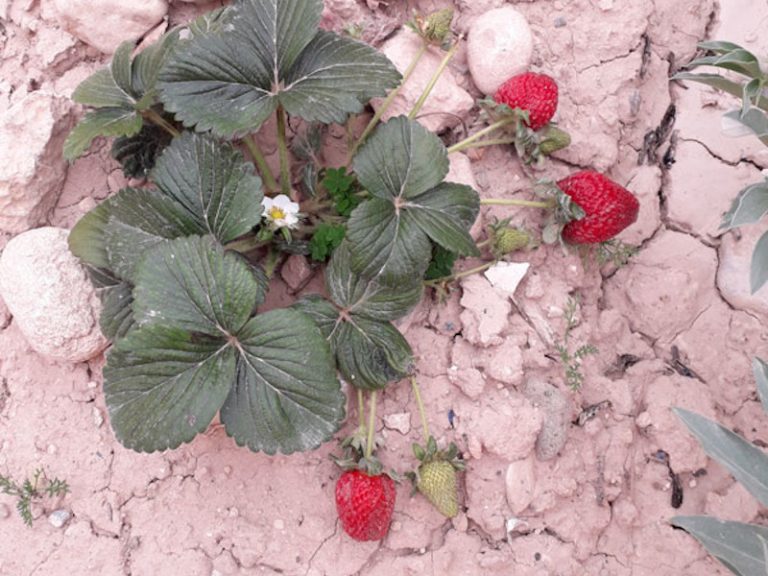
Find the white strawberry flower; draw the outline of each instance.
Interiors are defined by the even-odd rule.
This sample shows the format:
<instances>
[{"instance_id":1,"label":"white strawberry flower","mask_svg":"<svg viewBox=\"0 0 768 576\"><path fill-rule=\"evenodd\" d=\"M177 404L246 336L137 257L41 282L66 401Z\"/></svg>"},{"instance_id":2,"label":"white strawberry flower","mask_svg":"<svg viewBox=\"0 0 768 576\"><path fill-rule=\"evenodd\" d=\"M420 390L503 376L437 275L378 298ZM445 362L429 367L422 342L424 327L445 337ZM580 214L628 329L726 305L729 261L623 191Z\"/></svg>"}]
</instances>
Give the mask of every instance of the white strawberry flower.
<instances>
[{"instance_id":1,"label":"white strawberry flower","mask_svg":"<svg viewBox=\"0 0 768 576\"><path fill-rule=\"evenodd\" d=\"M296 227L298 223L299 204L291 201L289 197L281 193L273 198L265 197L262 201L263 212L262 215L275 228L281 228L286 227L290 229Z\"/></svg>"}]
</instances>

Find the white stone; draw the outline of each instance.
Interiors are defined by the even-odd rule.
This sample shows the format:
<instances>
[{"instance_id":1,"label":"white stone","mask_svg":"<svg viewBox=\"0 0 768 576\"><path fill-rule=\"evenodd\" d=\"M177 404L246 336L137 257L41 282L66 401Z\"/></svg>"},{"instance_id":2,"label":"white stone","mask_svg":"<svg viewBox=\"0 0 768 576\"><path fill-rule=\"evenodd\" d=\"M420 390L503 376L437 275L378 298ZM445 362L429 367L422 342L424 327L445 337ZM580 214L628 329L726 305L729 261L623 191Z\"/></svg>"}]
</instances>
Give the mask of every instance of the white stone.
<instances>
[{"instance_id":1,"label":"white stone","mask_svg":"<svg viewBox=\"0 0 768 576\"><path fill-rule=\"evenodd\" d=\"M107 54L112 54L122 42L137 40L156 25L166 15L168 8L167 0L132 0L128 2L120 0L54 0L61 24L64 29L84 42Z\"/></svg>"},{"instance_id":2,"label":"white stone","mask_svg":"<svg viewBox=\"0 0 768 576\"><path fill-rule=\"evenodd\" d=\"M483 273L493 286L510 295L514 295L515 291L522 280L525 276L530 266L530 263L502 262L497 263Z\"/></svg>"},{"instance_id":3,"label":"white stone","mask_svg":"<svg viewBox=\"0 0 768 576\"><path fill-rule=\"evenodd\" d=\"M31 230L13 238L8 244L0 257L0 293L20 329L33 349L50 358L74 363L90 359L99 353L107 344L100 331L98 323L100 307L99 299L83 267L67 247L68 230L47 227Z\"/></svg>"},{"instance_id":4,"label":"white stone","mask_svg":"<svg viewBox=\"0 0 768 576\"><path fill-rule=\"evenodd\" d=\"M467 45L467 58L473 81L480 91L487 95L493 95L504 82L512 76L524 72L530 66L533 53L533 36L526 18L512 6L504 6L489 11L478 17L470 27Z\"/></svg>"},{"instance_id":5,"label":"white stone","mask_svg":"<svg viewBox=\"0 0 768 576\"><path fill-rule=\"evenodd\" d=\"M48 517L49 522L53 527L57 528L61 528L68 522L71 517L71 512L67 510L63 509L59 509L52 512Z\"/></svg>"},{"instance_id":6,"label":"white stone","mask_svg":"<svg viewBox=\"0 0 768 576\"><path fill-rule=\"evenodd\" d=\"M513 514L519 514L525 510L533 501L535 490L535 479L534 462L532 457L528 457L511 463L507 469L505 478L507 502Z\"/></svg>"},{"instance_id":7,"label":"white stone","mask_svg":"<svg viewBox=\"0 0 768 576\"><path fill-rule=\"evenodd\" d=\"M766 230L764 225L742 226L737 233L724 234L719 251L720 255L717 276L717 284L724 299L732 306L737 309L758 314L764 318L768 318L768 285L765 285L755 293L751 294L750 277L751 261L756 243Z\"/></svg>"},{"instance_id":8,"label":"white stone","mask_svg":"<svg viewBox=\"0 0 768 576\"><path fill-rule=\"evenodd\" d=\"M408 434L411 428L410 417L410 413L396 413L384 416L384 425L389 429L396 430L402 434Z\"/></svg>"},{"instance_id":9,"label":"white stone","mask_svg":"<svg viewBox=\"0 0 768 576\"><path fill-rule=\"evenodd\" d=\"M66 175L67 165L62 156L63 143L72 125L71 105L66 99L41 92L33 92L5 112L0 118L0 233L20 233L43 222L57 201Z\"/></svg>"},{"instance_id":10,"label":"white stone","mask_svg":"<svg viewBox=\"0 0 768 576\"><path fill-rule=\"evenodd\" d=\"M418 122L431 131L438 132L458 124L474 105L474 99L464 89L459 86L451 69L445 69L417 117ZM394 99L383 117L385 121L393 117L409 113L443 59L444 53L435 48L429 48L422 58L411 76ZM409 29L404 29L382 45L381 50L393 63L401 73L405 72L420 49L421 39ZM378 98L372 102L374 108L378 109L383 100Z\"/></svg>"}]
</instances>

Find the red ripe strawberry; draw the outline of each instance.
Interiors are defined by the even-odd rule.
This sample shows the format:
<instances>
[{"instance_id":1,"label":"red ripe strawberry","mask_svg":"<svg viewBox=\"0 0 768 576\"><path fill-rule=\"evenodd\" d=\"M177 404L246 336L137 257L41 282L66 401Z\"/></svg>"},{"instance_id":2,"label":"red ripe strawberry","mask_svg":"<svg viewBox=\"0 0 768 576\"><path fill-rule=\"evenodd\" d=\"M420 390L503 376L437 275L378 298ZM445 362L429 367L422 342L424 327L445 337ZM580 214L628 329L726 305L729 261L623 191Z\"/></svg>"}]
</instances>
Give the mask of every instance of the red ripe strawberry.
<instances>
[{"instance_id":1,"label":"red ripe strawberry","mask_svg":"<svg viewBox=\"0 0 768 576\"><path fill-rule=\"evenodd\" d=\"M552 118L557 108L558 100L558 86L550 76L530 72L526 72L510 78L499 88L494 97L495 101L500 104L505 104L513 109L518 108L529 113L528 125L533 131L538 130L547 124Z\"/></svg>"},{"instance_id":2,"label":"red ripe strawberry","mask_svg":"<svg viewBox=\"0 0 768 576\"><path fill-rule=\"evenodd\" d=\"M600 243L612 238L637 220L639 203L633 194L600 173L589 171L581 171L557 182L557 186L585 211L585 216L581 219L572 221L566 224L562 232L563 239L568 242L578 244Z\"/></svg>"},{"instance_id":3,"label":"red ripe strawberry","mask_svg":"<svg viewBox=\"0 0 768 576\"><path fill-rule=\"evenodd\" d=\"M335 493L337 512L344 529L353 539L361 541L379 540L385 537L388 531L394 508L396 494L394 481L388 476L383 474L370 476L359 470L350 470L344 472L338 480Z\"/></svg>"}]
</instances>

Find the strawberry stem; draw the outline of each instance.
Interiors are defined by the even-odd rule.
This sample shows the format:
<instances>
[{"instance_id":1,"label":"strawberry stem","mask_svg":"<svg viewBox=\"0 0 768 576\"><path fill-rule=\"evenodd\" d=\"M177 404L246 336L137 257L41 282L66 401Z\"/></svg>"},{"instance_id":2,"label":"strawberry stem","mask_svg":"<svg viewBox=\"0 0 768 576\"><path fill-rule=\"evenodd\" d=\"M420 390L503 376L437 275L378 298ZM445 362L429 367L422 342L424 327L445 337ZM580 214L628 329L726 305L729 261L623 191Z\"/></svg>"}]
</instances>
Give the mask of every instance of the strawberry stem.
<instances>
[{"instance_id":1,"label":"strawberry stem","mask_svg":"<svg viewBox=\"0 0 768 576\"><path fill-rule=\"evenodd\" d=\"M268 191L274 191L278 189L278 185L267 163L264 155L254 138L251 136L243 139L243 142L247 148L251 156L255 162L258 168L265 185Z\"/></svg>"},{"instance_id":2,"label":"strawberry stem","mask_svg":"<svg viewBox=\"0 0 768 576\"><path fill-rule=\"evenodd\" d=\"M376 403L377 391L373 390L370 395L369 416L367 441L364 455L366 460L370 459L373 453L375 430Z\"/></svg>"},{"instance_id":3,"label":"strawberry stem","mask_svg":"<svg viewBox=\"0 0 768 576\"><path fill-rule=\"evenodd\" d=\"M149 108L141 112L142 117L149 120L156 125L164 130L173 137L178 137L181 133L158 113L154 109Z\"/></svg>"},{"instance_id":4,"label":"strawberry stem","mask_svg":"<svg viewBox=\"0 0 768 576\"><path fill-rule=\"evenodd\" d=\"M419 386L415 376L411 376L411 382L420 417L422 426L422 431L425 444L430 436L428 424Z\"/></svg>"},{"instance_id":5,"label":"strawberry stem","mask_svg":"<svg viewBox=\"0 0 768 576\"><path fill-rule=\"evenodd\" d=\"M358 414L359 427L361 430L365 429L365 412L364 403L363 390L357 387Z\"/></svg>"},{"instance_id":6,"label":"strawberry stem","mask_svg":"<svg viewBox=\"0 0 768 576\"><path fill-rule=\"evenodd\" d=\"M479 145L473 144L483 137L501 128L518 121L518 118L514 116L509 116L492 124L448 148L447 153L449 154L473 147L477 147ZM514 138L510 141L514 142Z\"/></svg>"},{"instance_id":7,"label":"strawberry stem","mask_svg":"<svg viewBox=\"0 0 768 576\"><path fill-rule=\"evenodd\" d=\"M461 41L464 36L460 36L448 52L447 52L442 61L412 109L409 114L408 118L412 120L416 118L421 109L434 88L440 77L451 60L458 50Z\"/></svg>"},{"instance_id":8,"label":"strawberry stem","mask_svg":"<svg viewBox=\"0 0 768 576\"><path fill-rule=\"evenodd\" d=\"M554 207L554 203L550 201L533 201L514 199L500 199L492 198L490 199L481 199L479 204L483 205L517 206L525 207L549 209Z\"/></svg>"},{"instance_id":9,"label":"strawberry stem","mask_svg":"<svg viewBox=\"0 0 768 576\"><path fill-rule=\"evenodd\" d=\"M479 148L497 145L513 144L517 141L513 138L501 138L499 139L492 139L484 140L467 144L462 147L461 150Z\"/></svg>"},{"instance_id":10,"label":"strawberry stem","mask_svg":"<svg viewBox=\"0 0 768 576\"><path fill-rule=\"evenodd\" d=\"M290 163L286 133L286 125L287 123L285 111L282 106L278 106L276 113L277 119L277 134L279 158L280 162L281 186L281 192L287 196L291 196L294 201L296 199L292 197L291 190Z\"/></svg>"},{"instance_id":11,"label":"strawberry stem","mask_svg":"<svg viewBox=\"0 0 768 576\"><path fill-rule=\"evenodd\" d=\"M484 271L494 265L497 261L492 260L474 268L447 276L431 280L425 281L423 285L434 287L440 286L442 284L453 281Z\"/></svg>"},{"instance_id":12,"label":"strawberry stem","mask_svg":"<svg viewBox=\"0 0 768 576\"><path fill-rule=\"evenodd\" d=\"M349 166L355 154L359 148L378 124L382 117L411 76L429 46L424 42L404 73L400 84L393 90L389 94L377 110L360 136L351 148L348 154L346 165Z\"/></svg>"}]
</instances>

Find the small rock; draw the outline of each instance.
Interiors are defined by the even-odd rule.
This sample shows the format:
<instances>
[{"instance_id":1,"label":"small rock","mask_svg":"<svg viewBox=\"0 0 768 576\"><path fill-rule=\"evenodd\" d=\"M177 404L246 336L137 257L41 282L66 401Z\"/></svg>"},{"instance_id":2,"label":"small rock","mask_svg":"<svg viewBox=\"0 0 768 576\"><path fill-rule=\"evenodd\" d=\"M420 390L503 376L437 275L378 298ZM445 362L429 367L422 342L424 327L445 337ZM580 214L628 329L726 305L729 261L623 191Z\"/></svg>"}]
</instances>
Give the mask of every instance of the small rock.
<instances>
[{"instance_id":1,"label":"small rock","mask_svg":"<svg viewBox=\"0 0 768 576\"><path fill-rule=\"evenodd\" d=\"M93 407L92 412L93 420L96 427L101 427L104 422L104 418L101 412L97 407Z\"/></svg>"},{"instance_id":2,"label":"small rock","mask_svg":"<svg viewBox=\"0 0 768 576\"><path fill-rule=\"evenodd\" d=\"M399 432L404 435L409 433L411 427L410 418L410 414L406 413L397 413L395 414L389 414L383 417L385 426L389 429L397 430Z\"/></svg>"},{"instance_id":3,"label":"small rock","mask_svg":"<svg viewBox=\"0 0 768 576\"><path fill-rule=\"evenodd\" d=\"M445 69L420 112L417 120L430 131L439 132L456 125L474 107L474 99L463 89L458 84L451 70ZM409 79L395 98L383 117L385 121L396 116L409 113L443 59L443 53L436 49L430 47L422 58ZM422 41L411 29L404 29L382 45L381 50L402 73L406 70L421 47ZM371 103L377 110L383 100L377 99Z\"/></svg>"},{"instance_id":4,"label":"small rock","mask_svg":"<svg viewBox=\"0 0 768 576\"><path fill-rule=\"evenodd\" d=\"M483 273L493 286L512 296L520 283L525 276L530 266L529 263L506 262L502 261L497 263Z\"/></svg>"},{"instance_id":5,"label":"small rock","mask_svg":"<svg viewBox=\"0 0 768 576\"><path fill-rule=\"evenodd\" d=\"M463 334L466 340L473 344L485 347L501 344L503 340L501 334L508 324L508 317L511 311L511 305L508 299L494 288L490 284L483 276L474 275L462 280L463 295L461 299L461 304L465 309L460 316L464 329Z\"/></svg>"},{"instance_id":6,"label":"small rock","mask_svg":"<svg viewBox=\"0 0 768 576\"><path fill-rule=\"evenodd\" d=\"M11 319L11 315L3 299L0 296L0 330L6 328L9 324Z\"/></svg>"},{"instance_id":7,"label":"small rock","mask_svg":"<svg viewBox=\"0 0 768 576\"><path fill-rule=\"evenodd\" d=\"M0 232L18 233L38 225L44 221L57 202L67 170L67 165L62 156L63 142L72 126L71 105L66 99L42 92L33 92L5 112L0 118Z\"/></svg>"},{"instance_id":8,"label":"small rock","mask_svg":"<svg viewBox=\"0 0 768 576\"><path fill-rule=\"evenodd\" d=\"M507 502L513 514L520 514L530 505L533 500L535 489L535 476L533 459L529 457L512 463L507 468L505 480L506 484L506 494Z\"/></svg>"},{"instance_id":9,"label":"small rock","mask_svg":"<svg viewBox=\"0 0 768 576\"><path fill-rule=\"evenodd\" d=\"M555 458L566 443L571 419L571 409L569 400L561 390L546 382L535 380L527 380L523 392L530 402L541 410L543 417L542 425L536 443L536 456L543 461Z\"/></svg>"},{"instance_id":10,"label":"small rock","mask_svg":"<svg viewBox=\"0 0 768 576\"><path fill-rule=\"evenodd\" d=\"M301 255L295 254L290 256L282 267L280 273L282 278L291 289L296 290L310 277L312 271L305 257Z\"/></svg>"},{"instance_id":11,"label":"small rock","mask_svg":"<svg viewBox=\"0 0 768 576\"><path fill-rule=\"evenodd\" d=\"M31 230L13 238L8 244L0 257L0 292L22 333L37 352L50 358L74 363L90 359L99 353L107 344L98 325L100 302L84 268L68 248L68 231L60 228L47 227Z\"/></svg>"},{"instance_id":12,"label":"small rock","mask_svg":"<svg viewBox=\"0 0 768 576\"><path fill-rule=\"evenodd\" d=\"M493 95L504 82L512 76L525 71L530 66L533 53L533 36L525 16L511 6L504 6L489 11L477 18L470 27L467 45L467 58L473 81L480 91L487 95Z\"/></svg>"},{"instance_id":13,"label":"small rock","mask_svg":"<svg viewBox=\"0 0 768 576\"><path fill-rule=\"evenodd\" d=\"M753 294L750 287L750 278L751 260L755 245L765 231L763 226L743 226L737 234L731 233L725 235L720 246L720 255L717 276L717 284L724 299L733 307L742 310L759 314L764 318L768 318L768 286L764 286Z\"/></svg>"},{"instance_id":14,"label":"small rock","mask_svg":"<svg viewBox=\"0 0 768 576\"><path fill-rule=\"evenodd\" d=\"M169 4L164 0L133 0L129 2L118 0L53 0L60 19L60 23L64 29L84 42L107 54L113 53L122 42L137 40L156 25L167 13Z\"/></svg>"},{"instance_id":15,"label":"small rock","mask_svg":"<svg viewBox=\"0 0 768 576\"><path fill-rule=\"evenodd\" d=\"M0 519L7 519L10 515L10 508L5 504L0 504Z\"/></svg>"},{"instance_id":16,"label":"small rock","mask_svg":"<svg viewBox=\"0 0 768 576\"><path fill-rule=\"evenodd\" d=\"M60 509L53 512L48 516L48 520L51 525L56 528L61 528L68 522L71 517L71 511L64 509Z\"/></svg>"}]
</instances>

